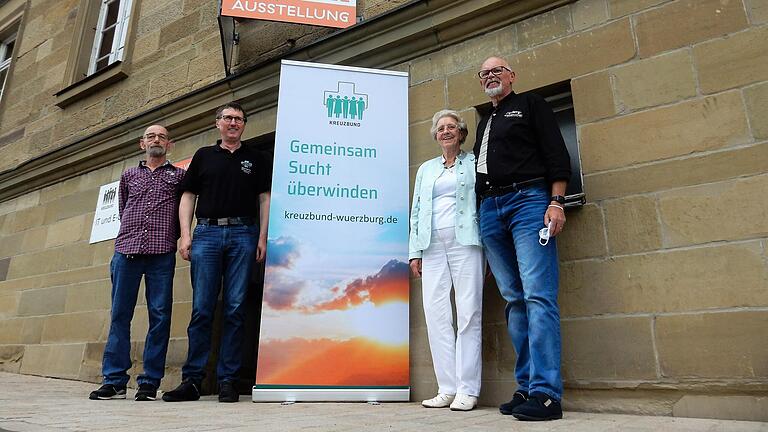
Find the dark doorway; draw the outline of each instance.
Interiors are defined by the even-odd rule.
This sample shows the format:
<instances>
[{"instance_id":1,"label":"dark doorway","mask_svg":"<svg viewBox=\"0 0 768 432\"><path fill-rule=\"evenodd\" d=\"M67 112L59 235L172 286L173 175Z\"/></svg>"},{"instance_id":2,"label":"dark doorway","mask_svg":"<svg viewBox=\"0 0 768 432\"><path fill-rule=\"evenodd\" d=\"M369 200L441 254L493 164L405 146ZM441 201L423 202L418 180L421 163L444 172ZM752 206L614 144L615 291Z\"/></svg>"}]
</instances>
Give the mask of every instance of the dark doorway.
<instances>
[{"instance_id":1,"label":"dark doorway","mask_svg":"<svg viewBox=\"0 0 768 432\"><path fill-rule=\"evenodd\" d=\"M252 272L248 295L245 302L246 306L246 316L244 326L242 348L241 366L237 388L239 393L243 395L250 395L255 381L257 360L258 356L258 345L260 329L261 310L263 293L264 273L264 263L258 263Z\"/></svg>"},{"instance_id":2,"label":"dark doorway","mask_svg":"<svg viewBox=\"0 0 768 432\"><path fill-rule=\"evenodd\" d=\"M261 312L263 294L265 266L263 262L255 264L250 280L249 291L246 300L246 316L244 326L242 349L242 358L239 381L236 386L240 394L250 395L255 381L258 356L258 344L260 332ZM270 161L269 165L271 168L274 153L275 141L275 132L258 137L243 141L244 145L251 146L259 150Z\"/></svg>"}]
</instances>

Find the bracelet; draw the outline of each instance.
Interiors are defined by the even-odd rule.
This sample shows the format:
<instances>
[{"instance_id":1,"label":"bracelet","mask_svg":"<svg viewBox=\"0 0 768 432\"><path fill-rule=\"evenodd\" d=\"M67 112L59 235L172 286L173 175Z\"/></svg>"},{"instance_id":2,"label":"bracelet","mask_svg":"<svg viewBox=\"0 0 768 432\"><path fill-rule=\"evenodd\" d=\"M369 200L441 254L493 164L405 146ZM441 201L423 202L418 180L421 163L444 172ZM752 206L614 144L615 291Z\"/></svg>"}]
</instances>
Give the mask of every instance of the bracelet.
<instances>
[{"instance_id":1,"label":"bracelet","mask_svg":"<svg viewBox=\"0 0 768 432\"><path fill-rule=\"evenodd\" d=\"M564 207L563 207L559 205L553 204L549 204L548 207L555 207L560 209L564 211Z\"/></svg>"}]
</instances>

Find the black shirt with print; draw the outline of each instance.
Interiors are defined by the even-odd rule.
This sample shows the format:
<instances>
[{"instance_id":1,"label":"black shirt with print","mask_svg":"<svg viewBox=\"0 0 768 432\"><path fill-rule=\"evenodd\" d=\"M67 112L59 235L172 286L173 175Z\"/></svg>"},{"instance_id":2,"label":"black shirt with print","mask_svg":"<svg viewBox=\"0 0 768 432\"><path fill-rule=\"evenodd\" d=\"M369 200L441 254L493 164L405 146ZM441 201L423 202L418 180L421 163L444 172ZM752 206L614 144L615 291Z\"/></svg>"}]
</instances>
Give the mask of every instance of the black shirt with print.
<instances>
[{"instance_id":1,"label":"black shirt with print","mask_svg":"<svg viewBox=\"0 0 768 432\"><path fill-rule=\"evenodd\" d=\"M488 175L477 173L476 189L479 194L491 187L506 186L544 176L549 183L559 180L569 180L571 175L570 158L552 110L545 100L540 96L530 92L519 94L513 92L503 99L490 115L484 116L478 125L474 153L478 158L484 131L489 118L493 117L488 141L487 164Z\"/></svg>"},{"instance_id":2,"label":"black shirt with print","mask_svg":"<svg viewBox=\"0 0 768 432\"><path fill-rule=\"evenodd\" d=\"M181 185L182 191L195 193L198 199L195 214L198 218L250 217L259 218L259 194L269 191L271 186L271 162L263 153L249 146L243 145L233 152L216 145L199 148L194 155Z\"/></svg>"}]
</instances>

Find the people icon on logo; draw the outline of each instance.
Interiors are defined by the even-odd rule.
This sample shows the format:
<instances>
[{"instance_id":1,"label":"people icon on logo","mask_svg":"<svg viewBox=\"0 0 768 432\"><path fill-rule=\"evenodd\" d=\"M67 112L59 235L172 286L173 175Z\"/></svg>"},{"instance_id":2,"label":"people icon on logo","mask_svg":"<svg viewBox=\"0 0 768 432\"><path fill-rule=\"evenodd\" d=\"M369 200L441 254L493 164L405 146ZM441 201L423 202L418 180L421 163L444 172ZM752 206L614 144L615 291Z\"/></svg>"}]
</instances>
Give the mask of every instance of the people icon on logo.
<instances>
[{"instance_id":1,"label":"people icon on logo","mask_svg":"<svg viewBox=\"0 0 768 432\"><path fill-rule=\"evenodd\" d=\"M325 100L324 103L327 109L327 114L328 118L339 118L355 120L362 120L363 113L367 108L367 100L362 96L357 97L355 96L350 97L348 96L335 95L329 94Z\"/></svg>"},{"instance_id":2,"label":"people icon on logo","mask_svg":"<svg viewBox=\"0 0 768 432\"><path fill-rule=\"evenodd\" d=\"M327 107L327 115L329 118L333 116L334 108L334 100L333 95L329 95L325 103Z\"/></svg>"}]
</instances>

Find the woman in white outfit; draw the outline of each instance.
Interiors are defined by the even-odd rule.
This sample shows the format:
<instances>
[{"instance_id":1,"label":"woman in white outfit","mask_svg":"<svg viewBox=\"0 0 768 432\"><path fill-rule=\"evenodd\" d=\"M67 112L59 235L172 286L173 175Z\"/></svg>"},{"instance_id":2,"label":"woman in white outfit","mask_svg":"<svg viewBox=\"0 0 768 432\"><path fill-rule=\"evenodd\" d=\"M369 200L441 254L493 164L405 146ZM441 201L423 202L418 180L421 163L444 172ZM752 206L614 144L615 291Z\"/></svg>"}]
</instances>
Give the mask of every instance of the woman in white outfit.
<instances>
[{"instance_id":1,"label":"woman in white outfit","mask_svg":"<svg viewBox=\"0 0 768 432\"><path fill-rule=\"evenodd\" d=\"M449 407L457 411L471 410L476 406L481 384L481 320L483 277L483 256L479 234L475 193L475 162L473 154L462 151L460 147L468 133L466 124L456 111L442 109L433 116L431 133L442 149L442 155L421 165L416 176L410 222L409 258L411 270L416 277L422 276L422 294L430 347L438 386L438 395L422 402L423 407L436 408ZM453 326L451 295L452 287L455 292L457 315L457 332Z\"/></svg>"}]
</instances>

